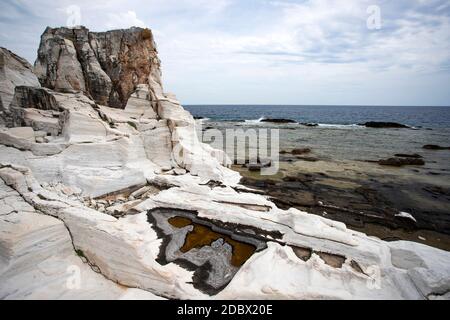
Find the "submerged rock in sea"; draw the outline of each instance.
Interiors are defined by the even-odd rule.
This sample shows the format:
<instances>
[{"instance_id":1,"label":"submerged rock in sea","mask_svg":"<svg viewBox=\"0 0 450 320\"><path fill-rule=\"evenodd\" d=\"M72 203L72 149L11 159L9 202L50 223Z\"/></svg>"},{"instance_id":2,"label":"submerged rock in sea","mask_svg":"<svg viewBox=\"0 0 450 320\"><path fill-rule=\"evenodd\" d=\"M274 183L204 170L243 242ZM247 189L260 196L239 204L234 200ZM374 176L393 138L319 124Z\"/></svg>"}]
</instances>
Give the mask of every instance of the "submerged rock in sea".
<instances>
[{"instance_id":1,"label":"submerged rock in sea","mask_svg":"<svg viewBox=\"0 0 450 320\"><path fill-rule=\"evenodd\" d=\"M288 124L292 124L297 123L297 121L290 119L274 119L268 118L266 119L262 119L261 122L268 123Z\"/></svg>"},{"instance_id":2,"label":"submerged rock in sea","mask_svg":"<svg viewBox=\"0 0 450 320\"><path fill-rule=\"evenodd\" d=\"M301 155L306 154L311 152L311 149L309 148L296 148L298 149L293 149L291 153L294 155Z\"/></svg>"},{"instance_id":3,"label":"submerged rock in sea","mask_svg":"<svg viewBox=\"0 0 450 320\"><path fill-rule=\"evenodd\" d=\"M36 298L125 299L135 298L214 299L428 299L450 290L450 253L408 242L388 243L348 229L344 224L294 209L282 210L266 197L239 184L240 175L228 168L230 161L223 152L199 142L193 117L181 107L174 95L164 92L160 80L159 62L150 30L136 28L93 34L83 27L47 29L42 36L36 69L41 85L6 77L16 87L0 123L0 299ZM2 68L13 70L33 80L29 66L20 58L6 59ZM312 193L302 195L302 204L312 205L316 200ZM1 91L2 107L12 93ZM81 282L70 276L81 273Z\"/></svg>"},{"instance_id":4,"label":"submerged rock in sea","mask_svg":"<svg viewBox=\"0 0 450 320\"><path fill-rule=\"evenodd\" d=\"M359 125L364 126L371 128L412 128L406 125L394 122L367 122Z\"/></svg>"},{"instance_id":5,"label":"submerged rock in sea","mask_svg":"<svg viewBox=\"0 0 450 320\"><path fill-rule=\"evenodd\" d=\"M430 150L450 150L450 147L445 147L437 145L425 145L424 144L423 149Z\"/></svg>"},{"instance_id":6,"label":"submerged rock in sea","mask_svg":"<svg viewBox=\"0 0 450 320\"><path fill-rule=\"evenodd\" d=\"M285 155L289 154L294 155L301 155L309 153L312 151L310 148L297 148L289 151L287 150L282 150L280 151L280 155Z\"/></svg>"},{"instance_id":7,"label":"submerged rock in sea","mask_svg":"<svg viewBox=\"0 0 450 320\"><path fill-rule=\"evenodd\" d=\"M404 158L400 158L396 157L398 158L391 158L383 160L379 160L378 162L380 165L389 166L396 166L398 167L408 165L416 165L420 166L425 165L425 161L422 159L414 157Z\"/></svg>"},{"instance_id":8,"label":"submerged rock in sea","mask_svg":"<svg viewBox=\"0 0 450 320\"><path fill-rule=\"evenodd\" d=\"M316 123L299 123L302 125L308 127L317 127L320 125Z\"/></svg>"}]
</instances>

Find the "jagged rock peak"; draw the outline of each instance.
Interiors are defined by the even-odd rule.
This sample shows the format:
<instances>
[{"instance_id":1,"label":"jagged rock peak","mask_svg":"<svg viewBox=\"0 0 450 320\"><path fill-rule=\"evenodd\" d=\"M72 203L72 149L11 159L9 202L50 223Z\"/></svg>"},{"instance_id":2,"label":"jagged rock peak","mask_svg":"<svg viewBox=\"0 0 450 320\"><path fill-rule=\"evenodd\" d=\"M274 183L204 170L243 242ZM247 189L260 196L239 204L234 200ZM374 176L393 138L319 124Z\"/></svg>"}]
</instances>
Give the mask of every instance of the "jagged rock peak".
<instances>
[{"instance_id":1,"label":"jagged rock peak","mask_svg":"<svg viewBox=\"0 0 450 320\"><path fill-rule=\"evenodd\" d=\"M61 92L68 92L81 91L94 99L97 103L117 108L125 108L128 99L139 84L149 84L152 91L162 92L160 65L154 40L151 30L135 27L128 29L115 30L104 32L90 32L86 27L68 28L63 27L57 28L47 27L42 35L35 67L35 72L42 86Z\"/></svg>"}]
</instances>

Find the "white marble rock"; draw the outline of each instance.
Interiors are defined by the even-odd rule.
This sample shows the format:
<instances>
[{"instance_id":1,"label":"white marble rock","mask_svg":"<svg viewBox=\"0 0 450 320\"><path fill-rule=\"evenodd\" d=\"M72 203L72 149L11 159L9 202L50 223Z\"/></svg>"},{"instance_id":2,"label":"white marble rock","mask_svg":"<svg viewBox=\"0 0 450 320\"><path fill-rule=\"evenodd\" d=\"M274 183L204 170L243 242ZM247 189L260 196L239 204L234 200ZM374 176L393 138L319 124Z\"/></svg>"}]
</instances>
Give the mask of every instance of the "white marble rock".
<instances>
[{"instance_id":1,"label":"white marble rock","mask_svg":"<svg viewBox=\"0 0 450 320\"><path fill-rule=\"evenodd\" d=\"M184 109L173 94L163 92L160 65L151 30L136 28L91 34L86 28L47 28L41 40L36 70L41 86L28 63L5 49L1 48L0 98L0 299L159 299L164 298L187 299L448 299L450 290L450 253L411 242L387 242L350 230L343 224L294 209L282 210L265 197L239 185L240 175L229 168L230 161L223 152L199 141L193 117ZM268 247L254 254L245 263L226 287L211 297L192 285L194 273L173 262L162 266L158 261L162 240L148 221L147 212L158 208L170 208L198 213L198 219L228 225L263 237ZM333 267L326 260L326 254L345 258L341 267ZM81 287L73 289L73 271L81 274ZM300 247L313 253L306 261L297 255ZM77 34L79 41L72 43L70 34ZM128 47L123 45L122 38L127 38ZM136 69L130 68L129 60L134 62Z\"/></svg>"}]
</instances>

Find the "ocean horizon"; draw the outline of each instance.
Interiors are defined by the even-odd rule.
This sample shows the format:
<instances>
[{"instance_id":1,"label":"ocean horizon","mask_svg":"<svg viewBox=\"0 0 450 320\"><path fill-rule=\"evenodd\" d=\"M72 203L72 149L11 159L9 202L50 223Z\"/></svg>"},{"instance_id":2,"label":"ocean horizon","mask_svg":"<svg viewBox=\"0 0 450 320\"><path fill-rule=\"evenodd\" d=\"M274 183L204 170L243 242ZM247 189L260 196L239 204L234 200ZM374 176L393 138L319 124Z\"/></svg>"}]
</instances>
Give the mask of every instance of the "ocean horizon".
<instances>
[{"instance_id":1,"label":"ocean horizon","mask_svg":"<svg viewBox=\"0 0 450 320\"><path fill-rule=\"evenodd\" d=\"M418 128L450 128L450 107L430 106L431 107L416 106L361 106L353 105L349 106L341 105L263 105L227 104L221 105L207 104L195 105L183 105L187 110L192 113L194 117L209 119L212 121L256 121L264 119L287 119L302 123L329 125L356 125L371 121L386 122L395 122Z\"/></svg>"}]
</instances>

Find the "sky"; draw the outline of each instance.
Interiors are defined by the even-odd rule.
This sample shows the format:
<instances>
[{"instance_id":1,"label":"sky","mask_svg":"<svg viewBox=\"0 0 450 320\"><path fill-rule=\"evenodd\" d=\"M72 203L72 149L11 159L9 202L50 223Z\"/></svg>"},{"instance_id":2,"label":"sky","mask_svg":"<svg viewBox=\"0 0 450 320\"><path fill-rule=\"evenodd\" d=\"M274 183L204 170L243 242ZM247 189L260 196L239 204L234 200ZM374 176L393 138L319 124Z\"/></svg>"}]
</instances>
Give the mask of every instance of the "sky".
<instances>
[{"instance_id":1,"label":"sky","mask_svg":"<svg viewBox=\"0 0 450 320\"><path fill-rule=\"evenodd\" d=\"M41 35L45 28L81 24L93 31L101 31L136 26L149 28L153 31L162 63L164 90L175 93L183 104L288 104L311 105L430 105L450 106L450 0L197 0L162 0L94 1L0 0L0 44L34 63Z\"/></svg>"}]
</instances>

